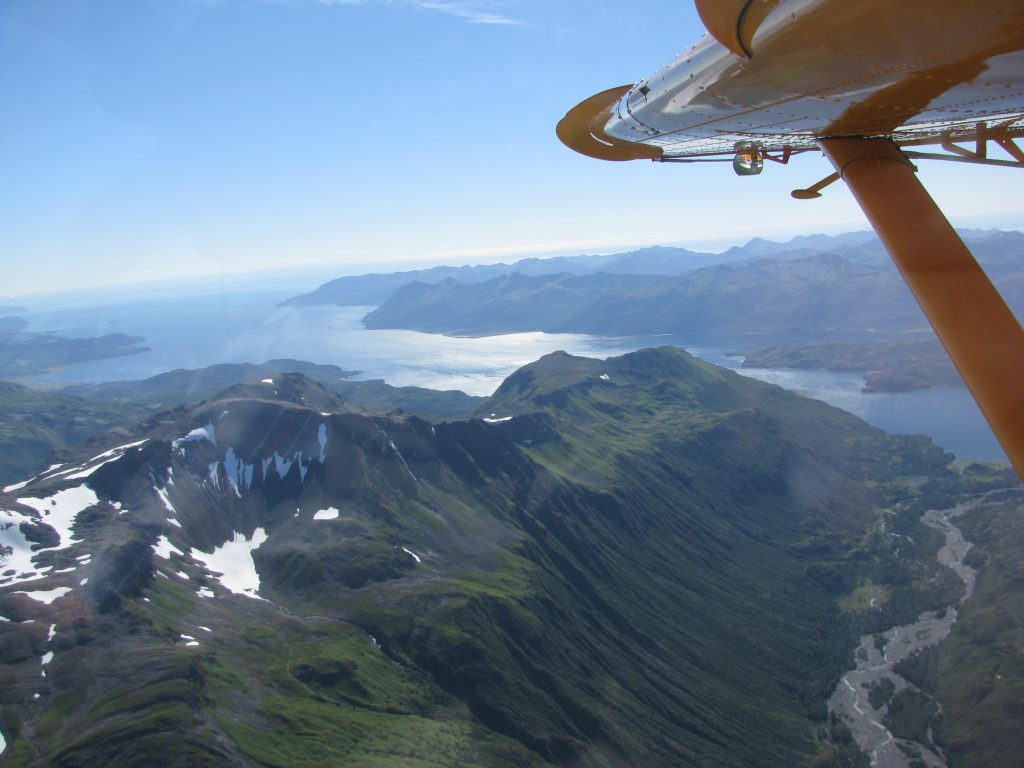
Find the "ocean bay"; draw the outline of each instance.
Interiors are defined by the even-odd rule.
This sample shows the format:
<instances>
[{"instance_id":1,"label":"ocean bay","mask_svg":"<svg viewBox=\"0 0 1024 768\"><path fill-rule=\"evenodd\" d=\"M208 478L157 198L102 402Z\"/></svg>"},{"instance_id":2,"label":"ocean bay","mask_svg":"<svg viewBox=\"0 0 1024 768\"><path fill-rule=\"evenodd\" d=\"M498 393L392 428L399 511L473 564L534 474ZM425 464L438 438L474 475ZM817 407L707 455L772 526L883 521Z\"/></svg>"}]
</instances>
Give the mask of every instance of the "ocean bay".
<instances>
[{"instance_id":1,"label":"ocean bay","mask_svg":"<svg viewBox=\"0 0 1024 768\"><path fill-rule=\"evenodd\" d=\"M905 393L862 393L862 375L818 370L743 369L735 350L753 346L749 339L690 339L671 336L600 337L581 334L520 333L478 337L454 337L403 330L367 330L360 321L371 307L276 306L294 292L264 289L191 295L135 297L90 306L83 300L73 307L54 302L33 307L23 316L32 331L52 331L66 336L92 336L119 333L144 337L149 352L77 364L34 379L34 383L51 385L146 378L176 368L198 368L219 363L256 363L277 358L291 358L359 370L361 379L382 379L391 385L461 390L474 395L489 395L514 370L556 349L587 357L606 358L649 346L679 346L706 360L840 407L889 432L926 434L944 448L964 458L1003 460L1002 452L968 392L962 387L944 387Z\"/></svg>"}]
</instances>

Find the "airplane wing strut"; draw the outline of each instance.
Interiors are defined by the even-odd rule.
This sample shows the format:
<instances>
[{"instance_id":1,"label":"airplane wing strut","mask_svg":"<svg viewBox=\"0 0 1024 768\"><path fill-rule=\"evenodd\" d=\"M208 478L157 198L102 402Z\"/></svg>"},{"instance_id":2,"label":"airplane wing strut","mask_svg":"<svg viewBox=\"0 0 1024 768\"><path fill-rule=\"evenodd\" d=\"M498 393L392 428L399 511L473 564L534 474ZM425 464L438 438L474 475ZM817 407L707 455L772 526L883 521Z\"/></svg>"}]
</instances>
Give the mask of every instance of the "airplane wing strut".
<instances>
[{"instance_id":1,"label":"airplane wing strut","mask_svg":"<svg viewBox=\"0 0 1024 768\"><path fill-rule=\"evenodd\" d=\"M820 140L819 147L845 181L890 254L1020 476L1024 477L1024 353L1024 329L917 177L916 170L893 141L883 138L837 138Z\"/></svg>"}]
</instances>

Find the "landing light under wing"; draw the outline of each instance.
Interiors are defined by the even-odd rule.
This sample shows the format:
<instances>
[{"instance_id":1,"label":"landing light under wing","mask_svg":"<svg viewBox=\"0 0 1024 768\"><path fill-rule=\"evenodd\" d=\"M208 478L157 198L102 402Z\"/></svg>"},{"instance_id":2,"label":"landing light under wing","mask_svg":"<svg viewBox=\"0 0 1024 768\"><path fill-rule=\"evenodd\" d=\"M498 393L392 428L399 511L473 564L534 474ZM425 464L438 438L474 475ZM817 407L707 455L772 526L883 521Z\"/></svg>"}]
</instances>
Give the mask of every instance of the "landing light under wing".
<instances>
[{"instance_id":1,"label":"landing light under wing","mask_svg":"<svg viewBox=\"0 0 1024 768\"><path fill-rule=\"evenodd\" d=\"M837 173L793 195L809 200L838 177L846 181L899 268L1017 470L1024 478L1024 330L917 179L910 158L929 158L1024 167L1024 151L1014 141L1024 135L1024 0L696 0L698 12L711 33L646 80L600 93L573 108L557 126L558 137L572 149L592 157L609 160L648 159L663 162L732 161L738 175L759 173L765 159L784 163L792 153L821 150L833 164ZM922 145L940 145L943 154L917 151ZM991 147L1001 148L1000 159L988 155Z\"/></svg>"}]
</instances>

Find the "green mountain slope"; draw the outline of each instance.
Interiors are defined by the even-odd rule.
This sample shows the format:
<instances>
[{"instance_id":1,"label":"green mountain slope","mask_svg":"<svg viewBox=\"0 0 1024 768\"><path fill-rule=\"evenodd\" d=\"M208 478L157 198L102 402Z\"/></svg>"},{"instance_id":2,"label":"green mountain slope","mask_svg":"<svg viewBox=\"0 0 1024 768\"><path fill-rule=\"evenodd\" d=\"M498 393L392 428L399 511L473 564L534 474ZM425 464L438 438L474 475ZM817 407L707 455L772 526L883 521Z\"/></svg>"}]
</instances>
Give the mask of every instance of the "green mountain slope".
<instances>
[{"instance_id":1,"label":"green mountain slope","mask_svg":"<svg viewBox=\"0 0 1024 768\"><path fill-rule=\"evenodd\" d=\"M40 468L53 451L82 444L99 432L142 418L146 411L140 408L90 402L83 398L39 391L9 382L0 382L0 486L22 480L32 471Z\"/></svg>"},{"instance_id":2,"label":"green mountain slope","mask_svg":"<svg viewBox=\"0 0 1024 768\"><path fill-rule=\"evenodd\" d=\"M46 544L32 567L54 569L26 582L16 570L0 581L0 721L10 765L152 764L234 765L471 766L811 766L821 754L825 700L847 663L857 631L836 604L873 565L869 534L881 506L932 476L953 484L945 454L924 440L888 436L841 411L700 362L679 350L661 349L600 361L553 354L513 374L479 412L486 417L445 423L306 408L301 403L321 390L297 388L288 402L239 388L192 409L162 414L149 422L148 441L78 462L73 477L52 473L1 503L24 521L15 530ZM259 573L259 599L214 555L226 547ZM72 518L29 513L74 503L82 506ZM50 528L63 520L75 534L54 549ZM48 605L22 593L67 588Z\"/></svg>"}]
</instances>

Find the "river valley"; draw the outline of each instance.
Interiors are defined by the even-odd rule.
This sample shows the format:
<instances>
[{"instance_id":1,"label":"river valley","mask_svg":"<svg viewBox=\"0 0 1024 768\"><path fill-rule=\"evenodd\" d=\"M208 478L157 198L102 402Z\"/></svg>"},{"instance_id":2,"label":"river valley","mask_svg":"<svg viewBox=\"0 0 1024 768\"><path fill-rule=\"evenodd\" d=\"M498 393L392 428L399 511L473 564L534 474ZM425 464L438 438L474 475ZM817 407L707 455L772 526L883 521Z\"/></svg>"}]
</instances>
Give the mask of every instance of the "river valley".
<instances>
[{"instance_id":1,"label":"river valley","mask_svg":"<svg viewBox=\"0 0 1024 768\"><path fill-rule=\"evenodd\" d=\"M929 510L922 518L923 522L943 535L946 541L937 554L938 562L954 571L964 583L964 593L957 604L938 611L925 611L911 624L893 627L881 633L863 635L855 654L857 666L843 676L829 701L829 710L846 724L860 749L870 756L872 768L948 768L945 756L935 743L931 728L928 728L926 744L895 737L885 724L892 698L909 687L919 691L893 669L896 665L924 648L938 644L947 637L958 617L958 606L973 596L978 571L963 562L971 547L953 521L987 502L987 494L943 510ZM876 707L871 693L881 687L890 689L887 701ZM935 702L940 714L942 706Z\"/></svg>"}]
</instances>

